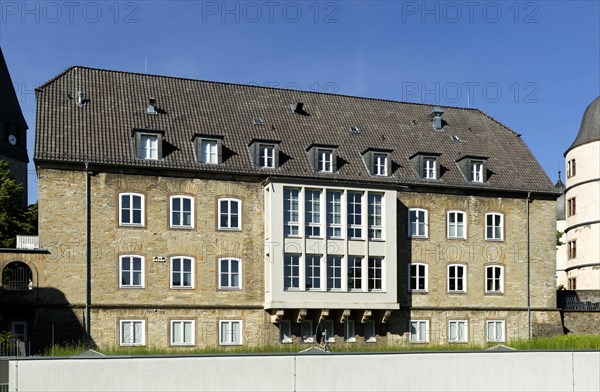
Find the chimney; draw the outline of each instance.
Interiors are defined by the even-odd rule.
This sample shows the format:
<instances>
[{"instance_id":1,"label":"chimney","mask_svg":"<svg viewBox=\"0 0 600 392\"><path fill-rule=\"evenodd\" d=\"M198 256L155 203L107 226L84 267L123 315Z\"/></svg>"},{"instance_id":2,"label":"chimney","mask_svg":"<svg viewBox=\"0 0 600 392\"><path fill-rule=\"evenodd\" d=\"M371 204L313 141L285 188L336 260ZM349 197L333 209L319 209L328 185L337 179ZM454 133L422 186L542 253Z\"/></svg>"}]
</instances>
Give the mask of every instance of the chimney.
<instances>
[{"instance_id":1,"label":"chimney","mask_svg":"<svg viewBox=\"0 0 600 392\"><path fill-rule=\"evenodd\" d=\"M440 107L439 106L435 106L430 114L430 117L434 127L436 131L443 131L443 123L442 114L444 113Z\"/></svg>"},{"instance_id":2,"label":"chimney","mask_svg":"<svg viewBox=\"0 0 600 392\"><path fill-rule=\"evenodd\" d=\"M156 106L156 99L152 97L150 97L147 109L147 114L155 115L158 114Z\"/></svg>"}]
</instances>

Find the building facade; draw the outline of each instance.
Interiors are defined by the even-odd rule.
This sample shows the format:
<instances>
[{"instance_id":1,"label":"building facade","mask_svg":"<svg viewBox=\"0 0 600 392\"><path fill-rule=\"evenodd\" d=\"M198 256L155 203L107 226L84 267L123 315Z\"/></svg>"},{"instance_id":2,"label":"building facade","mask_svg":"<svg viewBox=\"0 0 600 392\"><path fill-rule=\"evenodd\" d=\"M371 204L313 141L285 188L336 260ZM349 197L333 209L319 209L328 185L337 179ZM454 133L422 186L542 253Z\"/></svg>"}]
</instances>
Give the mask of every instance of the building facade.
<instances>
[{"instance_id":1,"label":"building facade","mask_svg":"<svg viewBox=\"0 0 600 392\"><path fill-rule=\"evenodd\" d=\"M333 344L405 344L502 342L561 330L555 295L555 201L558 193L519 136L481 111L461 108L436 108L426 105L72 67L39 88L35 159L39 188L40 246L49 250L36 287L54 288L53 305L68 306L81 329L99 346L197 347L302 343L314 343L317 329Z\"/></svg>"}]
</instances>

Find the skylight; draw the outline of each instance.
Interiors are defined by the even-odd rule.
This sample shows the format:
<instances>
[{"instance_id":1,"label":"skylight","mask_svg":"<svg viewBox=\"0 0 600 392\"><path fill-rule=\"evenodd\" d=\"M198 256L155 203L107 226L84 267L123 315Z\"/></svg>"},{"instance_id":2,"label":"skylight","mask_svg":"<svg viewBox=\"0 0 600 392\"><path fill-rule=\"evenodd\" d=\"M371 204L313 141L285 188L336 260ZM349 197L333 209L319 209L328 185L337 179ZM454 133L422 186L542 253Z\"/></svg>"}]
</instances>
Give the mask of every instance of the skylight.
<instances>
[{"instance_id":1,"label":"skylight","mask_svg":"<svg viewBox=\"0 0 600 392\"><path fill-rule=\"evenodd\" d=\"M264 121L260 117L256 116L254 116L252 120L253 124L256 125L264 125Z\"/></svg>"}]
</instances>

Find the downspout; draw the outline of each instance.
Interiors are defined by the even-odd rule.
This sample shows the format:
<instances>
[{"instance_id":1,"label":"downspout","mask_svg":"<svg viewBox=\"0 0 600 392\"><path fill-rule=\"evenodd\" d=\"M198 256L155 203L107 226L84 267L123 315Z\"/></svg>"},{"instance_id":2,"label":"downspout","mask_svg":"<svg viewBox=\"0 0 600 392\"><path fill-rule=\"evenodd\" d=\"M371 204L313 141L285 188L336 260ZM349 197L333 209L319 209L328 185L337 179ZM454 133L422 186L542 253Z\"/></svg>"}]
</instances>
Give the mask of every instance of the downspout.
<instances>
[{"instance_id":1,"label":"downspout","mask_svg":"<svg viewBox=\"0 0 600 392\"><path fill-rule=\"evenodd\" d=\"M86 292L85 315L85 331L88 344L91 342L90 322L91 290L91 206L90 183L90 173L88 169L88 162L85 163L86 181Z\"/></svg>"},{"instance_id":2,"label":"downspout","mask_svg":"<svg viewBox=\"0 0 600 392\"><path fill-rule=\"evenodd\" d=\"M530 261L530 216L529 207L531 192L528 192L526 202L526 251L527 273L527 301L528 333L528 339L531 339L531 298L530 275L530 268L531 270Z\"/></svg>"}]
</instances>

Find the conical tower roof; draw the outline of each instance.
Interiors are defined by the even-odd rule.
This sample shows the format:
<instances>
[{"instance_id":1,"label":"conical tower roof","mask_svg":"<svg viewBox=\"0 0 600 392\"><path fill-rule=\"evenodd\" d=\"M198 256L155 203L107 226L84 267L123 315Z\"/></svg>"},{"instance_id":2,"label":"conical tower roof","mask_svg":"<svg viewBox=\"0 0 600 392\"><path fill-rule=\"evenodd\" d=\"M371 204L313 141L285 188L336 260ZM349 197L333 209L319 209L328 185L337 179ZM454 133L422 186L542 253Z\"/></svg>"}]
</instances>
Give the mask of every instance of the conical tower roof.
<instances>
[{"instance_id":1,"label":"conical tower roof","mask_svg":"<svg viewBox=\"0 0 600 392\"><path fill-rule=\"evenodd\" d=\"M600 140L600 95L587 107L583 116L579 132L573 143L567 150L564 155L566 155L572 149L587 143Z\"/></svg>"}]
</instances>

